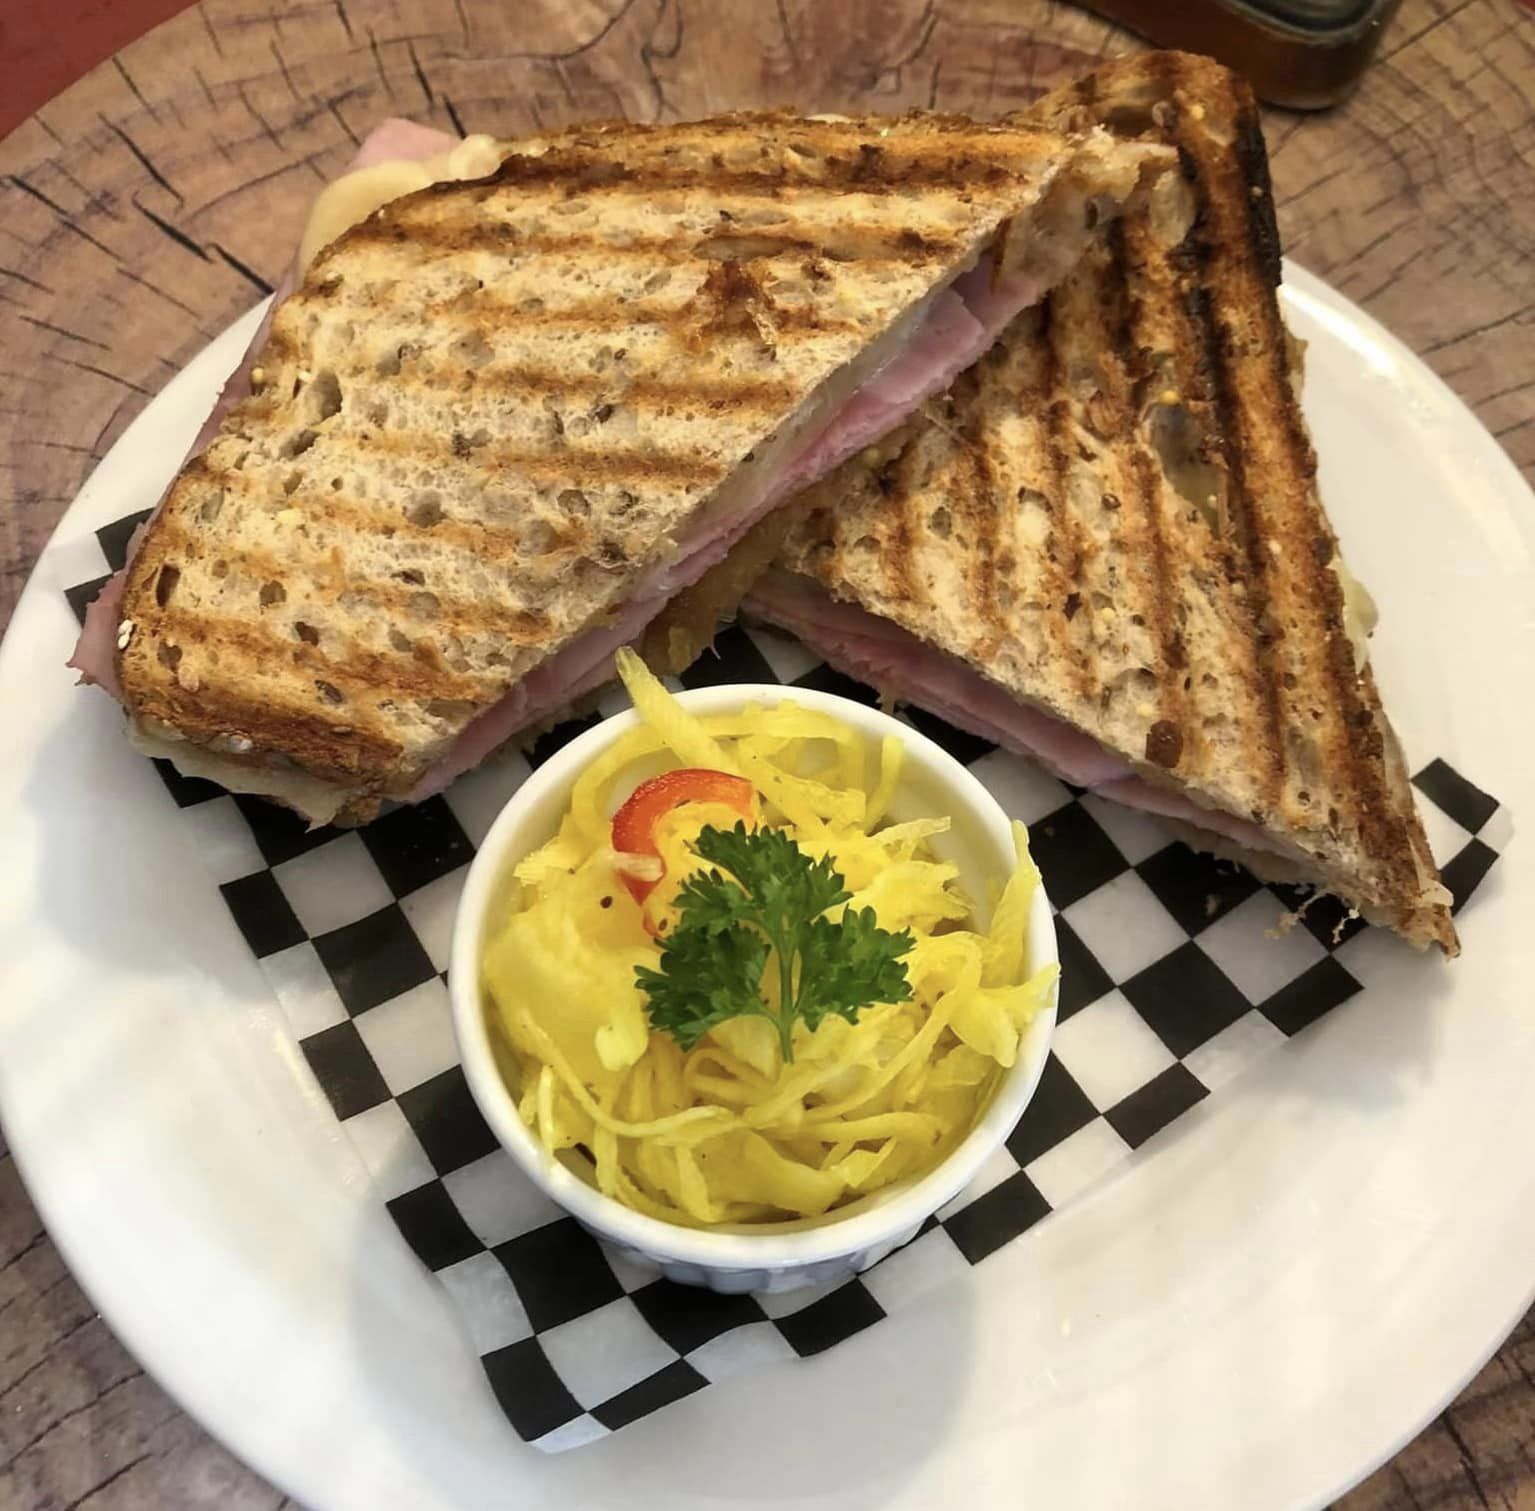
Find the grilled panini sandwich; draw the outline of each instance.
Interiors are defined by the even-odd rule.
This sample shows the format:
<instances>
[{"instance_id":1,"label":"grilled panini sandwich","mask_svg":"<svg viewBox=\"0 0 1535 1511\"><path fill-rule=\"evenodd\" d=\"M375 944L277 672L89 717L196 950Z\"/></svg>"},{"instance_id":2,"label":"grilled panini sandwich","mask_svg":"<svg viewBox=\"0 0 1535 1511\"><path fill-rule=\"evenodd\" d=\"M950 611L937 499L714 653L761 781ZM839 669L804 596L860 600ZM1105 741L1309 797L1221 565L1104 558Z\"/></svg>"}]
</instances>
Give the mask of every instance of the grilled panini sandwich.
<instances>
[{"instance_id":1,"label":"grilled panini sandwich","mask_svg":"<svg viewBox=\"0 0 1535 1511\"><path fill-rule=\"evenodd\" d=\"M663 127L592 127L509 148L488 178L432 185L388 203L318 253L294 294L278 306L248 394L176 480L129 568L118 611L116 673L138 742L234 789L266 791L316 820L365 821L385 797L417 799L610 675L611 654L773 506L888 429L980 355L1009 318L1055 283L1167 152L1110 138L939 117L852 120L763 114Z\"/></svg>"},{"instance_id":2,"label":"grilled panini sandwich","mask_svg":"<svg viewBox=\"0 0 1535 1511\"><path fill-rule=\"evenodd\" d=\"M1042 306L1029 312L925 414L815 487L774 522L694 595L705 616L720 612L767 555L778 557L747 598L747 613L794 632L830 663L1002 745L1035 756L1069 782L1167 817L1197 848L1237 856L1265 877L1312 882L1418 945L1458 949L1447 906L1368 662L1352 584L1316 491L1315 460L1298 404L1298 356L1279 315L1279 246L1258 115L1245 84L1207 59L1156 53L1115 64L1042 102L1033 119L1061 130L1099 122L1134 140L1175 145L1184 167L1123 218ZM655 634L651 652L685 660L697 636L684 607Z\"/></svg>"}]
</instances>

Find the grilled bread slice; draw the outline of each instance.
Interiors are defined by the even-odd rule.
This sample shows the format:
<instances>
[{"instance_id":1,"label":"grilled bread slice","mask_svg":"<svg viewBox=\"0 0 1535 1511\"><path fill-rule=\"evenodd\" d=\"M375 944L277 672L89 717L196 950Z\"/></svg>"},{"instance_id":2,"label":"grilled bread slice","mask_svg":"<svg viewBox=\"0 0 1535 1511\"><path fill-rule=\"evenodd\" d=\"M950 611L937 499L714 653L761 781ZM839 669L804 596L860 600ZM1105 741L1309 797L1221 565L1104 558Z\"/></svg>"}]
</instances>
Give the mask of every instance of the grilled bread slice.
<instances>
[{"instance_id":1,"label":"grilled bread slice","mask_svg":"<svg viewBox=\"0 0 1535 1511\"><path fill-rule=\"evenodd\" d=\"M1447 905L1348 602L1353 588L1316 490L1314 455L1298 405L1299 358L1278 311L1279 247L1258 112L1244 83L1207 59L1153 53L1110 66L1042 102L1032 118L1060 128L1099 123L1132 138L1174 144L1184 167L1118 222L1040 309L1023 315L982 361L884 447L836 472L798 501L774 573L759 582L747 610L797 630L824 655L960 722L1043 756L1073 780L1179 820L1199 847L1237 854L1262 875L1311 881L1417 944L1458 948ZM695 625L666 626L670 649L691 647Z\"/></svg>"},{"instance_id":2,"label":"grilled bread slice","mask_svg":"<svg viewBox=\"0 0 1535 1511\"><path fill-rule=\"evenodd\" d=\"M409 796L477 721L572 641L622 622L626 601L681 585L670 565L768 497L773 477L917 328L937 292L989 250L997 281L1054 282L1134 186L1149 155L1097 133L1071 139L1035 126L985 126L950 117L849 120L758 113L681 126L592 127L516 148L489 179L433 186L387 205L322 252L276 315L248 397L176 481L128 572L119 631L118 678L137 734L233 787L272 792L315 818L366 819L384 796Z\"/></svg>"}]
</instances>

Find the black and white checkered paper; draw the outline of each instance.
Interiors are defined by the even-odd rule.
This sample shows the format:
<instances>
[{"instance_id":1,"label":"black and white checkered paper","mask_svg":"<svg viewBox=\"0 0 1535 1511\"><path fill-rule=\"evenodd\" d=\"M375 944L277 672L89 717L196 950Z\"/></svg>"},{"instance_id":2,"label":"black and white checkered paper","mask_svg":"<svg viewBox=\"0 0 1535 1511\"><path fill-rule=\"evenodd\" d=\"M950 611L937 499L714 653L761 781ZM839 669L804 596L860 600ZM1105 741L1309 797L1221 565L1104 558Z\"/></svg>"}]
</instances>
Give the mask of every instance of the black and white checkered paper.
<instances>
[{"instance_id":1,"label":"black and white checkered paper","mask_svg":"<svg viewBox=\"0 0 1535 1511\"><path fill-rule=\"evenodd\" d=\"M1194 1105L1359 990L1348 945L1362 927L1329 899L1317 902L1284 934L1275 925L1303 896L1173 843L1156 819L1084 795L985 742L914 710L910 721L971 768L1012 814L1024 820L1055 908L1062 969L1058 1029L1041 1084L1015 1132L972 1184L903 1248L858 1278L827 1289L729 1297L676 1285L607 1251L519 1174L476 1110L457 1058L446 985L451 925L467 866L496 814L532 768L598 717L561 726L524 753L506 754L419 807L397 809L359 831L313 830L281 809L159 767L188 843L200 853L285 1010L298 1045L407 1242L448 1292L511 1426L540 1449L557 1452L596 1439L710 1384L760 1363L821 1353L984 1259L1078 1196ZM1414 778L1426 826L1458 910L1481 882L1511 835L1507 810L1438 759ZM730 628L683 683L777 682L874 698L780 635ZM97 532L102 557L79 575L121 565L137 515ZM105 580L100 574L67 593L79 616Z\"/></svg>"}]
</instances>

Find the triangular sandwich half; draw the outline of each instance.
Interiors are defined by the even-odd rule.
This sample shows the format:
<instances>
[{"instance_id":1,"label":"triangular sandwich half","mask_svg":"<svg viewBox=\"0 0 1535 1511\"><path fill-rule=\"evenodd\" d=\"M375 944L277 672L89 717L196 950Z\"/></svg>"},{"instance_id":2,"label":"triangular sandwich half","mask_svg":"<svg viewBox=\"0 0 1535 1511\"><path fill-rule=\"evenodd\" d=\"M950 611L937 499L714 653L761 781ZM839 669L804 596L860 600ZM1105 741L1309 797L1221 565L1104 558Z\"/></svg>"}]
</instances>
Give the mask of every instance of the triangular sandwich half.
<instances>
[{"instance_id":1,"label":"triangular sandwich half","mask_svg":"<svg viewBox=\"0 0 1535 1511\"><path fill-rule=\"evenodd\" d=\"M323 250L274 317L251 392L179 476L130 566L118 613L116 674L139 743L233 788L268 792L316 820L365 821L385 798L419 798L610 675L611 653L776 504L890 428L976 358L1005 323L1065 273L1167 151L1028 125L986 126L947 116L852 120L759 113L685 125L592 127L510 147L489 178L433 185L388 203Z\"/></svg>"},{"instance_id":2,"label":"triangular sandwich half","mask_svg":"<svg viewBox=\"0 0 1535 1511\"><path fill-rule=\"evenodd\" d=\"M1071 783L1168 817L1200 849L1234 855L1270 879L1310 881L1413 942L1458 949L1447 902L1412 801L1406 770L1367 661L1360 602L1317 494L1314 456L1298 403L1299 360L1275 299L1281 270L1267 163L1256 107L1244 83L1204 58L1155 53L1113 65L1043 102L1035 118L1059 128L1101 123L1134 139L1176 145L1184 167L1117 223L1043 306L1017 319L997 346L920 417L825 480L783 514L788 538L744 605L750 615L792 631L828 661L888 692L1040 761ZM776 546L774 521L700 592L712 614ZM682 619L660 630L675 658L693 649Z\"/></svg>"}]
</instances>

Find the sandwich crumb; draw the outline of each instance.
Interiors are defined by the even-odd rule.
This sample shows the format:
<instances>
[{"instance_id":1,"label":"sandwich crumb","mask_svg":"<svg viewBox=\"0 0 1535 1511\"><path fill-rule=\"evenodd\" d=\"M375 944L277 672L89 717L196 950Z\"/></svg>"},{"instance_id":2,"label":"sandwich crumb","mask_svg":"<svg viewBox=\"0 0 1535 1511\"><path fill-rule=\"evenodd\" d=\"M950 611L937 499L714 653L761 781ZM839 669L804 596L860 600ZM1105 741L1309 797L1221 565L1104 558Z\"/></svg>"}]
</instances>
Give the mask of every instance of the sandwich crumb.
<instances>
[{"instance_id":1,"label":"sandwich crumb","mask_svg":"<svg viewBox=\"0 0 1535 1511\"><path fill-rule=\"evenodd\" d=\"M1164 405L1174 405L1178 403L1179 397L1178 391L1175 388L1169 387L1163 390L1159 396L1159 402Z\"/></svg>"},{"instance_id":2,"label":"sandwich crumb","mask_svg":"<svg viewBox=\"0 0 1535 1511\"><path fill-rule=\"evenodd\" d=\"M264 367L256 366L250 372L250 383L253 390L262 387L266 381L266 373Z\"/></svg>"},{"instance_id":3,"label":"sandwich crumb","mask_svg":"<svg viewBox=\"0 0 1535 1511\"><path fill-rule=\"evenodd\" d=\"M1308 909L1326 895L1313 884L1307 883L1312 889L1294 908L1283 912L1274 929L1265 931L1266 937L1273 939L1283 938L1291 932L1296 925L1302 921Z\"/></svg>"},{"instance_id":4,"label":"sandwich crumb","mask_svg":"<svg viewBox=\"0 0 1535 1511\"><path fill-rule=\"evenodd\" d=\"M1344 932L1350 924L1362 917L1357 908L1349 907L1344 915L1333 927L1331 936L1333 945L1336 946L1342 942Z\"/></svg>"},{"instance_id":5,"label":"sandwich crumb","mask_svg":"<svg viewBox=\"0 0 1535 1511\"><path fill-rule=\"evenodd\" d=\"M129 619L125 619L119 623L116 640L116 646L119 651L125 650L130 642L135 628L134 622Z\"/></svg>"}]
</instances>

